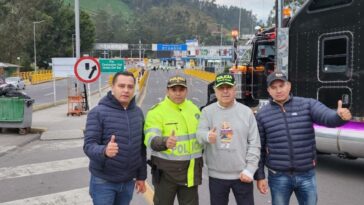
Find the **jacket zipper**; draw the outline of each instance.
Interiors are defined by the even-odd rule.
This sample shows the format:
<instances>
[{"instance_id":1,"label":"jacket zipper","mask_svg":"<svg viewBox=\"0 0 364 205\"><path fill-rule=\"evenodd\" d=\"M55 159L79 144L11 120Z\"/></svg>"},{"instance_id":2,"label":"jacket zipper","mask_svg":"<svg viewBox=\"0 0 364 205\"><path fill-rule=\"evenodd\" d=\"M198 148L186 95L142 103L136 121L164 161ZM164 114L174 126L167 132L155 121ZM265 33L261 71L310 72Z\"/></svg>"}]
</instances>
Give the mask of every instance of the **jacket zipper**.
<instances>
[{"instance_id":1,"label":"jacket zipper","mask_svg":"<svg viewBox=\"0 0 364 205\"><path fill-rule=\"evenodd\" d=\"M294 159L293 154L293 148L292 141L288 126L286 111L283 105L279 105L280 107L284 118L285 124L288 140L289 146L290 162L290 169L294 168L293 167L293 163Z\"/></svg>"}]
</instances>

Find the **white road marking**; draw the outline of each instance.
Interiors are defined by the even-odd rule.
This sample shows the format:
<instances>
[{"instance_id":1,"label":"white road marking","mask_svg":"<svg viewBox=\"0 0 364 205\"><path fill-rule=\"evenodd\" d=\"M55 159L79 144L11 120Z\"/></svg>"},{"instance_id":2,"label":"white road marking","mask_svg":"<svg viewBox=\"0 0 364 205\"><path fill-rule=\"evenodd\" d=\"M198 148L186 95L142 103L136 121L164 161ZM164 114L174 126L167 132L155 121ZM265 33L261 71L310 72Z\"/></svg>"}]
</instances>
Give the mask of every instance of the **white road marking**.
<instances>
[{"instance_id":1,"label":"white road marking","mask_svg":"<svg viewBox=\"0 0 364 205\"><path fill-rule=\"evenodd\" d=\"M31 164L29 164L13 167L6 167L0 168L0 180L15 178L37 175L38 175L55 172L65 171L75 169L88 167L89 161L90 160L86 157L79 157L81 158L77 158L62 160L47 162Z\"/></svg>"},{"instance_id":2,"label":"white road marking","mask_svg":"<svg viewBox=\"0 0 364 205\"><path fill-rule=\"evenodd\" d=\"M16 146L0 146L0 154L5 153L16 148Z\"/></svg>"},{"instance_id":3,"label":"white road marking","mask_svg":"<svg viewBox=\"0 0 364 205\"><path fill-rule=\"evenodd\" d=\"M192 100L199 102L200 102L200 99L195 97L193 97Z\"/></svg>"},{"instance_id":4,"label":"white road marking","mask_svg":"<svg viewBox=\"0 0 364 205\"><path fill-rule=\"evenodd\" d=\"M92 201L89 195L88 191L88 187L77 189L56 193L40 196L33 197L2 203L0 203L2 205L46 205L87 205L92 204Z\"/></svg>"},{"instance_id":5,"label":"white road marking","mask_svg":"<svg viewBox=\"0 0 364 205\"><path fill-rule=\"evenodd\" d=\"M43 95L45 96L49 96L54 94L54 92L49 93Z\"/></svg>"},{"instance_id":6,"label":"white road marking","mask_svg":"<svg viewBox=\"0 0 364 205\"><path fill-rule=\"evenodd\" d=\"M54 151L59 150L64 150L72 148L82 148L84 143L83 139L78 139L76 140L58 141L41 141L44 143L40 143L31 147L28 149L24 150L24 152L34 152L34 150L50 150Z\"/></svg>"}]
</instances>

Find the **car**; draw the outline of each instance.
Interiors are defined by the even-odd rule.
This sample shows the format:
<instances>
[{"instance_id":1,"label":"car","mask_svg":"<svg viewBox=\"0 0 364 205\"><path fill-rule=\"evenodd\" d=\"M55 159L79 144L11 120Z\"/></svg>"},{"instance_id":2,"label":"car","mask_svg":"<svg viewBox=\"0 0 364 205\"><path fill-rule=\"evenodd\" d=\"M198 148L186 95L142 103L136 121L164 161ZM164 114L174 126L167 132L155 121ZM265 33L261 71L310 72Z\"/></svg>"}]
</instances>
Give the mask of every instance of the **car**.
<instances>
[{"instance_id":1,"label":"car","mask_svg":"<svg viewBox=\"0 0 364 205\"><path fill-rule=\"evenodd\" d=\"M22 89L24 90L26 86L25 87L25 83L22 78L18 77L9 77L5 79L5 81L7 84L11 84L15 87L17 88L15 89Z\"/></svg>"}]
</instances>

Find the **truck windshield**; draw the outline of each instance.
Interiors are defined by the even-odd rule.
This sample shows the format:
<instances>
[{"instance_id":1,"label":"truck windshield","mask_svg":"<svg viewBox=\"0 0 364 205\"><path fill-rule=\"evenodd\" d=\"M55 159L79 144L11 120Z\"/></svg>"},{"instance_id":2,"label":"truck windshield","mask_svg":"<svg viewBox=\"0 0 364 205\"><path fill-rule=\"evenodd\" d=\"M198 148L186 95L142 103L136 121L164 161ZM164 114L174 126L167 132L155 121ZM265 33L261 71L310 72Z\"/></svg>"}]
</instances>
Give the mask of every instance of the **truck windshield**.
<instances>
[{"instance_id":1,"label":"truck windshield","mask_svg":"<svg viewBox=\"0 0 364 205\"><path fill-rule=\"evenodd\" d=\"M256 58L258 66L259 65L265 65L265 64L270 62L274 62L275 58L275 47L274 42L268 42L270 43L259 44L257 47L257 58Z\"/></svg>"}]
</instances>

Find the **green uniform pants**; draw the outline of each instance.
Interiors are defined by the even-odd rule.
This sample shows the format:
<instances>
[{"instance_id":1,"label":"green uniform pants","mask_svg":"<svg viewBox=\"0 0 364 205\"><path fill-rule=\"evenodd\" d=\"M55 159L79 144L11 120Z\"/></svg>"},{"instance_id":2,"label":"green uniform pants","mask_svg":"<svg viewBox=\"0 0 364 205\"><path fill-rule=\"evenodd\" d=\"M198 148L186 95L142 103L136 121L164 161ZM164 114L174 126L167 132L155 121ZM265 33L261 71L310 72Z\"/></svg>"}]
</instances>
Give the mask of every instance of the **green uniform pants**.
<instances>
[{"instance_id":1,"label":"green uniform pants","mask_svg":"<svg viewBox=\"0 0 364 205\"><path fill-rule=\"evenodd\" d=\"M171 181L167 178L166 177L164 173L161 176L159 183L154 183L154 191L155 189L154 197L153 202L154 200L154 205L172 205L174 204L175 196L177 195L179 205L197 205L199 204L198 193L198 186L189 187L181 185L179 185Z\"/></svg>"}]
</instances>

